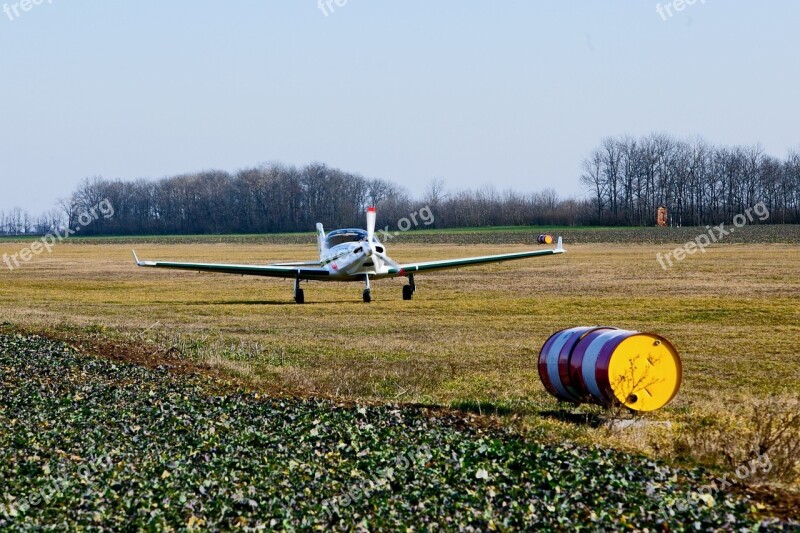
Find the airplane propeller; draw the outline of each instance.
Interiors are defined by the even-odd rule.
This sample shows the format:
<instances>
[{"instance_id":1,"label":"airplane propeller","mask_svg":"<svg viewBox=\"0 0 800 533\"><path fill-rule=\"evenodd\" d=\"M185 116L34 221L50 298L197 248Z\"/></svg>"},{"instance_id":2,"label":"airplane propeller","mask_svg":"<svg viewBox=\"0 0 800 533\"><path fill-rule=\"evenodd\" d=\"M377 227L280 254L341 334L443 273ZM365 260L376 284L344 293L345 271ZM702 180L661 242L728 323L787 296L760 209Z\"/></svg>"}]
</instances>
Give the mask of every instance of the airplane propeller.
<instances>
[{"instance_id":1,"label":"airplane propeller","mask_svg":"<svg viewBox=\"0 0 800 533\"><path fill-rule=\"evenodd\" d=\"M393 268L400 269L400 265L390 258L382 251L377 250L373 242L377 215L375 206L370 206L367 210L367 231L368 235L367 239L368 247L365 251L366 255L370 257L374 255L378 257L386 264L387 264ZM380 250L386 250L382 246Z\"/></svg>"},{"instance_id":2,"label":"airplane propeller","mask_svg":"<svg viewBox=\"0 0 800 533\"><path fill-rule=\"evenodd\" d=\"M367 208L367 224L368 242L372 244L374 235L376 223L376 209L373 205Z\"/></svg>"}]
</instances>

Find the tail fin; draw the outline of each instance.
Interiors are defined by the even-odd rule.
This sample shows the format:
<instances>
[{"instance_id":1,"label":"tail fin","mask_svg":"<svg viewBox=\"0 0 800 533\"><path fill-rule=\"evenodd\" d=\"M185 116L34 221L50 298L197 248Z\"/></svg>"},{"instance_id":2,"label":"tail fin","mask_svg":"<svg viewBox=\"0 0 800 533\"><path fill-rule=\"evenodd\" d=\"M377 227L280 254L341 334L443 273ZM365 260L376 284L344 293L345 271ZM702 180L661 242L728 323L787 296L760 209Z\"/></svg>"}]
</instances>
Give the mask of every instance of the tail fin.
<instances>
[{"instance_id":1,"label":"tail fin","mask_svg":"<svg viewBox=\"0 0 800 533\"><path fill-rule=\"evenodd\" d=\"M317 235L318 243L318 250L321 256L323 252L324 252L326 248L325 243L325 234L323 226L321 223L317 223L316 226Z\"/></svg>"}]
</instances>

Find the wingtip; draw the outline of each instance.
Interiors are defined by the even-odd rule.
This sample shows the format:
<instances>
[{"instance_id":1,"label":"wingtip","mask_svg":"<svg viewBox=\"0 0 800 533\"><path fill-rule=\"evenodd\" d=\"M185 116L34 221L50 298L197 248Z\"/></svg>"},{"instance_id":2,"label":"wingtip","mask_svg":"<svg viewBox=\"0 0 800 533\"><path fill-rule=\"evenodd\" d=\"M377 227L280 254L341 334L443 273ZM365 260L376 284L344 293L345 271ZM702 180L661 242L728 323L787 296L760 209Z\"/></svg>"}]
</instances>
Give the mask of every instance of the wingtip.
<instances>
[{"instance_id":1,"label":"wingtip","mask_svg":"<svg viewBox=\"0 0 800 533\"><path fill-rule=\"evenodd\" d=\"M135 262L138 265L136 266L141 266L141 262L140 262L136 253L135 250L132 250L132 252Z\"/></svg>"},{"instance_id":2,"label":"wingtip","mask_svg":"<svg viewBox=\"0 0 800 533\"><path fill-rule=\"evenodd\" d=\"M554 252L561 253L565 252L565 250L563 247L563 241L561 236L559 236L557 242L557 246Z\"/></svg>"}]
</instances>

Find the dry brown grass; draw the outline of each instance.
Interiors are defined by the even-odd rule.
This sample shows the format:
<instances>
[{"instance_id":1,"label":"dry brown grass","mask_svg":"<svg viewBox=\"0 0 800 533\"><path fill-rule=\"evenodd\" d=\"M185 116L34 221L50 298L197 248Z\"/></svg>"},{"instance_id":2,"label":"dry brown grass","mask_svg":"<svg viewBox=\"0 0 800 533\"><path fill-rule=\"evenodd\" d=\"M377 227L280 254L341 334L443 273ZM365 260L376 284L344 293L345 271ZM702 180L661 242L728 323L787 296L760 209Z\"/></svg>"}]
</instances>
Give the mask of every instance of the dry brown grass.
<instances>
[{"instance_id":1,"label":"dry brown grass","mask_svg":"<svg viewBox=\"0 0 800 533\"><path fill-rule=\"evenodd\" d=\"M31 329L95 331L124 342L152 344L154 351L174 348L188 358L247 377L248 381L277 385L297 393L364 399L432 403L491 413L510 414L522 426L545 427L557 438L568 436L666 455L662 425L650 432L609 434L592 426L602 413L593 407L568 410L549 397L539 382L535 362L542 343L552 333L567 326L604 324L659 333L672 341L684 359L684 382L679 396L667 407L650 418L679 422L700 412L726 410L726 406L766 398L788 398L800 391L800 253L795 245L733 245L717 247L689 258L665 273L654 258L670 248L644 245L567 245L567 255L419 276L414 301L401 301L401 280L375 281L372 304L362 304L360 284L306 283L306 306L291 304L291 281L137 269L126 246L65 244L12 272L0 268L0 319ZM141 258L215 262L262 263L315 257L314 245L199 244L195 245L146 245L136 250ZM448 258L518 250L520 246L392 245L389 252L399 261ZM18 252L20 244L0 243L0 254Z\"/></svg>"}]
</instances>

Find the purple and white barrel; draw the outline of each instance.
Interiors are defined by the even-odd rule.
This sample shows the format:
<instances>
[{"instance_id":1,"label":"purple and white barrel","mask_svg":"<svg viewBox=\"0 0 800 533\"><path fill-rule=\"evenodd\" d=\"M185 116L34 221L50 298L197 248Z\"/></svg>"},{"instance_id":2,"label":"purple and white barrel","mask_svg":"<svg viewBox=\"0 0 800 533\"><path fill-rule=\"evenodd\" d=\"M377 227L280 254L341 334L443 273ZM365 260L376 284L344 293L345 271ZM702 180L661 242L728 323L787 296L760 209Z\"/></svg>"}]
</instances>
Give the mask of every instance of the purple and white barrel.
<instances>
[{"instance_id":1,"label":"purple and white barrel","mask_svg":"<svg viewBox=\"0 0 800 533\"><path fill-rule=\"evenodd\" d=\"M594 403L606 406L618 402L636 411L650 411L661 408L674 398L678 391L682 380L682 365L680 357L671 343L659 335L619 329L605 326L567 328L554 334L545 342L540 352L538 363L539 376L547 391L560 400L573 403Z\"/></svg>"}]
</instances>

